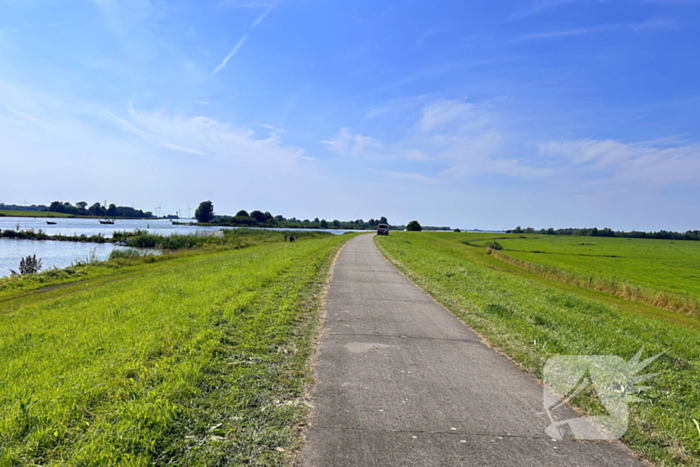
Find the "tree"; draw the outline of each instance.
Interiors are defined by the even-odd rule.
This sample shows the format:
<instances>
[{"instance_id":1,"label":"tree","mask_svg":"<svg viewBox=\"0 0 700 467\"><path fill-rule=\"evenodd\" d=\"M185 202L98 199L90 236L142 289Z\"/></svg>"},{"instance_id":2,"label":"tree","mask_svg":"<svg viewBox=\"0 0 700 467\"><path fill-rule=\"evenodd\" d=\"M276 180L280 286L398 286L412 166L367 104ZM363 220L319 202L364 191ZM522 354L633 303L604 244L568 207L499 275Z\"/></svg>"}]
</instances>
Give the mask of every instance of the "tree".
<instances>
[{"instance_id":1,"label":"tree","mask_svg":"<svg viewBox=\"0 0 700 467\"><path fill-rule=\"evenodd\" d=\"M101 216L105 214L105 211L99 202L95 202L88 210L92 215L97 216Z\"/></svg>"},{"instance_id":2,"label":"tree","mask_svg":"<svg viewBox=\"0 0 700 467\"><path fill-rule=\"evenodd\" d=\"M236 217L249 217L249 213L248 212L244 210L240 210L236 215Z\"/></svg>"},{"instance_id":3,"label":"tree","mask_svg":"<svg viewBox=\"0 0 700 467\"><path fill-rule=\"evenodd\" d=\"M264 223L267 219L264 213L258 210L257 210L250 212L250 217L251 217L256 220L256 222L260 223Z\"/></svg>"},{"instance_id":4,"label":"tree","mask_svg":"<svg viewBox=\"0 0 700 467\"><path fill-rule=\"evenodd\" d=\"M202 201L199 205L195 212L195 217L199 223L208 223L212 221L214 217L214 212L213 203L210 201Z\"/></svg>"},{"instance_id":5,"label":"tree","mask_svg":"<svg viewBox=\"0 0 700 467\"><path fill-rule=\"evenodd\" d=\"M414 220L410 222L409 222L406 228L407 231L422 231L422 228L418 221Z\"/></svg>"},{"instance_id":6,"label":"tree","mask_svg":"<svg viewBox=\"0 0 700 467\"><path fill-rule=\"evenodd\" d=\"M63 203L62 203L58 201L55 201L50 204L48 211L55 212L64 212L64 208Z\"/></svg>"},{"instance_id":7,"label":"tree","mask_svg":"<svg viewBox=\"0 0 700 467\"><path fill-rule=\"evenodd\" d=\"M452 231L455 232L459 232L457 233L461 232L461 229L457 228L456 228Z\"/></svg>"},{"instance_id":8,"label":"tree","mask_svg":"<svg viewBox=\"0 0 700 467\"><path fill-rule=\"evenodd\" d=\"M379 221L380 224L388 224L388 221L386 217L382 216Z\"/></svg>"},{"instance_id":9,"label":"tree","mask_svg":"<svg viewBox=\"0 0 700 467\"><path fill-rule=\"evenodd\" d=\"M328 222L324 219L323 218L320 222L320 227L323 229L327 229L328 227Z\"/></svg>"},{"instance_id":10,"label":"tree","mask_svg":"<svg viewBox=\"0 0 700 467\"><path fill-rule=\"evenodd\" d=\"M88 203L84 201L81 201L76 203L76 207L80 210L86 210Z\"/></svg>"},{"instance_id":11,"label":"tree","mask_svg":"<svg viewBox=\"0 0 700 467\"><path fill-rule=\"evenodd\" d=\"M115 204L110 204L106 214L109 217L114 217L118 216L118 213L117 208Z\"/></svg>"}]
</instances>

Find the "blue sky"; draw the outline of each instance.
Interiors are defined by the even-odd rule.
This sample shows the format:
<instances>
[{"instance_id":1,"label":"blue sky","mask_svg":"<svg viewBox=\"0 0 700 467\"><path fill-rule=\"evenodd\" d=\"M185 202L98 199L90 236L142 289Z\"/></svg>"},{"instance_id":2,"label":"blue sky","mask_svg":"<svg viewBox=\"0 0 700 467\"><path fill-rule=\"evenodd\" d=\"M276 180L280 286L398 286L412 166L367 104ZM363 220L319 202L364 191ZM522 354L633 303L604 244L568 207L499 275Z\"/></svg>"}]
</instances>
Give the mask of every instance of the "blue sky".
<instances>
[{"instance_id":1,"label":"blue sky","mask_svg":"<svg viewBox=\"0 0 700 467\"><path fill-rule=\"evenodd\" d=\"M258 209L300 218L355 219L385 216L397 224L416 219L424 224L471 228L607 226L617 229L700 229L700 2L695 0L548 0L431 2L427 1L218 0L210 1L112 0L0 0L0 202L47 203L56 199L74 202L103 200L150 209L161 203L167 213L211 198L218 213Z\"/></svg>"}]
</instances>

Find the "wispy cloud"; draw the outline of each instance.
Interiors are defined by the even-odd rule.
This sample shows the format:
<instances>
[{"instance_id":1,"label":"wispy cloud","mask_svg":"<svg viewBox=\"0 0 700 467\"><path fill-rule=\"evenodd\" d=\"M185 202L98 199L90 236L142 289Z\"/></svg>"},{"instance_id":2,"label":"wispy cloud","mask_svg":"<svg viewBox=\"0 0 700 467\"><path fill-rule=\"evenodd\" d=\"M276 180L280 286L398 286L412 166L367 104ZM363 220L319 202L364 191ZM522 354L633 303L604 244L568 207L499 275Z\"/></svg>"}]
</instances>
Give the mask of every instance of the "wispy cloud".
<instances>
[{"instance_id":1,"label":"wispy cloud","mask_svg":"<svg viewBox=\"0 0 700 467\"><path fill-rule=\"evenodd\" d=\"M257 17L253 22L250 27L250 31L242 36L241 38L231 51L228 56L226 56L222 62L215 68L214 73L217 73L225 67L228 62L243 46L249 38L250 32L258 26L276 6L280 0L278 0L266 7L262 14Z\"/></svg>"},{"instance_id":2,"label":"wispy cloud","mask_svg":"<svg viewBox=\"0 0 700 467\"><path fill-rule=\"evenodd\" d=\"M628 144L613 140L586 139L570 141L553 141L539 144L538 147L541 155L556 159L557 165L563 164L564 170L579 175L592 172L607 172L609 177L619 183L632 183L656 186L676 184L681 183L700 184L697 174L700 173L700 144L671 147L661 147L646 143L634 143Z\"/></svg>"},{"instance_id":3,"label":"wispy cloud","mask_svg":"<svg viewBox=\"0 0 700 467\"><path fill-rule=\"evenodd\" d=\"M251 29L256 28L266 17L276 6L279 2L279 0L277 0L269 5L263 12L262 14L257 17L251 25Z\"/></svg>"},{"instance_id":4,"label":"wispy cloud","mask_svg":"<svg viewBox=\"0 0 700 467\"><path fill-rule=\"evenodd\" d=\"M467 102L448 100L438 100L423 108L423 116L421 122L421 126L424 131L429 132L435 130L443 129L452 123L457 123L461 131L468 129L472 129L483 126L488 121L489 117L487 110L484 105L478 105Z\"/></svg>"},{"instance_id":5,"label":"wispy cloud","mask_svg":"<svg viewBox=\"0 0 700 467\"><path fill-rule=\"evenodd\" d=\"M223 69L231 58L238 52L248 39L249 35L245 33L245 35L241 37L237 44L236 44L232 50L223 60L220 65L215 68L214 73L218 73L222 69Z\"/></svg>"},{"instance_id":6,"label":"wispy cloud","mask_svg":"<svg viewBox=\"0 0 700 467\"><path fill-rule=\"evenodd\" d=\"M369 147L379 147L382 145L371 137L367 137L360 134L351 134L348 128L343 128L337 136L329 140L322 140L321 143L325 144L329 150L344 156L349 154L355 156L360 154L365 149Z\"/></svg>"},{"instance_id":7,"label":"wispy cloud","mask_svg":"<svg viewBox=\"0 0 700 467\"><path fill-rule=\"evenodd\" d=\"M384 174L393 178L424 182L434 182L438 180L434 177L432 177L417 173L406 172L388 171L380 171Z\"/></svg>"},{"instance_id":8,"label":"wispy cloud","mask_svg":"<svg viewBox=\"0 0 700 467\"><path fill-rule=\"evenodd\" d=\"M159 145L173 150L187 153L197 155L204 156L205 154L204 152L194 149L178 145L167 143L162 143Z\"/></svg>"},{"instance_id":9,"label":"wispy cloud","mask_svg":"<svg viewBox=\"0 0 700 467\"><path fill-rule=\"evenodd\" d=\"M542 13L546 11L560 6L566 4L588 0L539 0L535 2L530 2L530 4L517 10L507 18L511 20L524 18L534 16Z\"/></svg>"},{"instance_id":10,"label":"wispy cloud","mask_svg":"<svg viewBox=\"0 0 700 467\"><path fill-rule=\"evenodd\" d=\"M126 29L132 27L137 23L146 19L152 16L153 5L150 0L93 0L102 10L112 31L118 34L124 33Z\"/></svg>"},{"instance_id":11,"label":"wispy cloud","mask_svg":"<svg viewBox=\"0 0 700 467\"><path fill-rule=\"evenodd\" d=\"M261 124L262 127L267 129L275 133L282 134L287 133L287 131L283 129L280 129L268 124Z\"/></svg>"},{"instance_id":12,"label":"wispy cloud","mask_svg":"<svg viewBox=\"0 0 700 467\"><path fill-rule=\"evenodd\" d=\"M421 162L431 160L422 152L417 150L413 150L406 153L405 158L410 161L417 162Z\"/></svg>"},{"instance_id":13,"label":"wispy cloud","mask_svg":"<svg viewBox=\"0 0 700 467\"><path fill-rule=\"evenodd\" d=\"M675 20L650 20L640 23L620 23L603 25L586 28L577 28L565 30L530 34L521 37L521 40L538 39L542 39L559 37L583 35L607 32L625 30L636 32L647 30L662 29L670 29L676 27L677 23Z\"/></svg>"},{"instance_id":14,"label":"wispy cloud","mask_svg":"<svg viewBox=\"0 0 700 467\"><path fill-rule=\"evenodd\" d=\"M283 145L280 134L272 133L268 138L257 138L252 130L245 128L236 128L212 118L202 116L190 118L174 116L159 112L148 113L138 111L130 104L128 111L130 119L117 119L116 124L122 129L139 135L148 143L173 150L204 157L221 162L233 164L256 173L262 173L269 167L278 174L284 174L288 172L298 173L297 160L305 158L304 151L299 148Z\"/></svg>"}]
</instances>

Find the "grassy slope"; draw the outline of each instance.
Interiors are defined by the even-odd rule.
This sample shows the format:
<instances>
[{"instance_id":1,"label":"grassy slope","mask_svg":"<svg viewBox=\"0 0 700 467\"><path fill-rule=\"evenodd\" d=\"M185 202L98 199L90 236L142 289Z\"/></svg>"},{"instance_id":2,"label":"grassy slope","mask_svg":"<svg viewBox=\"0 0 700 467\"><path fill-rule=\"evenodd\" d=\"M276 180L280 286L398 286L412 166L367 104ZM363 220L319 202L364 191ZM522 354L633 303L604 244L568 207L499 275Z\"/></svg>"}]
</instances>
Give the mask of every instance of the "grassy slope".
<instances>
[{"instance_id":1,"label":"grassy slope","mask_svg":"<svg viewBox=\"0 0 700 467\"><path fill-rule=\"evenodd\" d=\"M102 277L102 281L112 281L122 275L141 274L148 270L169 267L169 265L155 265L147 266L147 263L160 263L164 261L189 261L181 258L196 255L211 254L224 250L239 249L265 243L284 242L284 236L289 232L242 228L233 230L225 230L223 238L211 237L204 237L196 235L174 235L166 236L151 234L138 235L136 239L149 238L156 240L165 240L169 243L182 244L179 250L164 250L162 255L137 258L127 258L87 264L79 262L73 266L61 269L49 269L33 275L0 278L0 302L25 296L32 292L43 293L47 288L63 287L69 284ZM331 234L323 232L302 232L295 235L297 239L330 238ZM94 280L89 285L93 287L102 282ZM154 245L144 245L149 248ZM161 246L157 242L154 246Z\"/></svg>"},{"instance_id":2,"label":"grassy slope","mask_svg":"<svg viewBox=\"0 0 700 467\"><path fill-rule=\"evenodd\" d=\"M608 297L602 294L546 280L515 268L511 268L485 254L484 250L460 244L461 234L429 233L396 233L376 240L380 249L408 276L491 342L539 378L546 358L559 354L613 354L628 359L643 346L645 357L666 350L666 354L654 363L650 370L661 374L648 383L654 388L642 394L647 402L633 405L630 420L630 427L623 440L640 453L660 465L700 465L700 434L692 420L700 420L700 328L698 320ZM601 409L590 399L579 396L574 402L592 414Z\"/></svg>"},{"instance_id":3,"label":"grassy slope","mask_svg":"<svg viewBox=\"0 0 700 467\"><path fill-rule=\"evenodd\" d=\"M504 252L511 257L542 265L554 267L583 276L590 275L608 278L613 277L641 286L682 295L688 293L696 299L700 299L700 242L693 241L589 237L550 236L543 235L505 235L497 241L504 247ZM474 244L484 244L477 240ZM465 237L468 241L472 242L471 238Z\"/></svg>"},{"instance_id":4,"label":"grassy slope","mask_svg":"<svg viewBox=\"0 0 700 467\"><path fill-rule=\"evenodd\" d=\"M112 282L105 275L31 297L8 299L0 304L0 447L0 465L21 465L29 463L82 465L223 464L281 465L287 463L299 439L295 425L304 421L303 393L308 376L308 358L318 316L317 299L334 253L349 236L296 242L267 244L240 250L189 256L122 271Z\"/></svg>"}]
</instances>

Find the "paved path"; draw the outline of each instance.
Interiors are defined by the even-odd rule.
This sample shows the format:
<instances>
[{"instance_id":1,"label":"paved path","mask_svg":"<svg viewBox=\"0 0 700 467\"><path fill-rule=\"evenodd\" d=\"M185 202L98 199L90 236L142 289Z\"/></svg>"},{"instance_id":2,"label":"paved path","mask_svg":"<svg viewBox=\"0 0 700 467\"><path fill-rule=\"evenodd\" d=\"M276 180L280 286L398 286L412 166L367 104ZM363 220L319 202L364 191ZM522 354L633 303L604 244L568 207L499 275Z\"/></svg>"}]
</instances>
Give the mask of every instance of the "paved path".
<instances>
[{"instance_id":1,"label":"paved path","mask_svg":"<svg viewBox=\"0 0 700 467\"><path fill-rule=\"evenodd\" d=\"M375 249L372 235L362 235L350 241L341 252L334 268L325 308L324 333L320 346L317 370L318 383L312 395L312 403L315 407L301 459L301 465L322 467L361 466L616 466L645 466L621 443L578 442L569 440L554 442L543 432L549 421L542 413L542 389L538 382L481 342L477 335L396 271ZM571 410L566 418L576 416Z\"/></svg>"}]
</instances>

